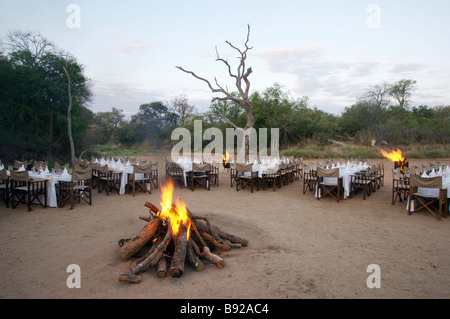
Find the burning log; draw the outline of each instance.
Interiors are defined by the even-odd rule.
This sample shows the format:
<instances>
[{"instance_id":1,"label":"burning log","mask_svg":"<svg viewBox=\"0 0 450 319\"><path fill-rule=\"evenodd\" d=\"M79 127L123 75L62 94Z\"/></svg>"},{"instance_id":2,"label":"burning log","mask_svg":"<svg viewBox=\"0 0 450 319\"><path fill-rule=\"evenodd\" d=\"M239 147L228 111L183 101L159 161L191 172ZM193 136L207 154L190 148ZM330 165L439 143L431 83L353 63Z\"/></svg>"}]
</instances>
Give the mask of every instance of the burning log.
<instances>
[{"instance_id":1,"label":"burning log","mask_svg":"<svg viewBox=\"0 0 450 319\"><path fill-rule=\"evenodd\" d=\"M119 240L119 254L125 262L133 257L138 259L131 264L131 270L119 276L119 280L134 283L141 283L141 273L152 267L157 266L157 276L164 279L169 273L171 277L181 277L184 272L186 262L197 271L202 271L204 267L204 259L221 269L226 265L221 257L211 252L211 249L219 248L224 250L228 250L248 245L248 240L227 233L212 225L207 217L194 215L179 198L179 204L172 203L173 183L169 180L168 187L162 186L162 196L161 209L146 201L145 206L149 208L150 217L139 217L148 223L134 238L127 240L123 239ZM142 251L142 247L150 243L151 247L142 257L138 258L137 253Z\"/></svg>"},{"instance_id":2,"label":"burning log","mask_svg":"<svg viewBox=\"0 0 450 319\"><path fill-rule=\"evenodd\" d=\"M119 250L119 254L124 261L128 260L136 253L154 236L156 232L159 228L162 222L162 219L152 219L147 224L135 237L123 244Z\"/></svg>"}]
</instances>

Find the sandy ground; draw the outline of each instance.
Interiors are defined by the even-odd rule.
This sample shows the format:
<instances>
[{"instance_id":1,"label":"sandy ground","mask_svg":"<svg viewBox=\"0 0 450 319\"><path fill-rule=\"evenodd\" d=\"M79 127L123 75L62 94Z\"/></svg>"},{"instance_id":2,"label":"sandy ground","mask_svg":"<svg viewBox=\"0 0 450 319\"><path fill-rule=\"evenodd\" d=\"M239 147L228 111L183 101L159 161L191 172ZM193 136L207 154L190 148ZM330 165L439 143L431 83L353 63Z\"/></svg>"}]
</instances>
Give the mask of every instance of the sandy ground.
<instances>
[{"instance_id":1,"label":"sandy ground","mask_svg":"<svg viewBox=\"0 0 450 319\"><path fill-rule=\"evenodd\" d=\"M151 195L140 193L136 196L100 193L94 192L93 205L79 204L72 211L67 208L36 208L28 213L23 204L14 209L0 207L0 298L214 298L450 298L450 219L437 220L431 214L423 212L408 216L404 203L391 204L391 170L394 164L386 160L385 186L364 201L361 194L337 203L330 198L317 200L311 192L302 193L302 179L275 191L269 190L251 193L245 190L237 192L230 185L228 172L220 174L220 187L212 187L210 191L175 188L175 197L180 197L196 215L208 215L212 222L224 230L249 240L249 247L216 252L226 261L222 270L209 263L202 272L196 272L188 266L182 278L157 278L154 268L142 275L143 283L131 284L118 281L119 275L128 269L130 262L123 262L118 254L118 240L133 237L146 223L138 218L149 214L144 204L147 200L160 207L160 188ZM68 276L67 267L72 264L80 265L81 272L81 288L68 289L66 282ZM380 267L381 287L369 289L366 283L369 273L366 268L373 263ZM164 155L150 155L151 160L160 162L160 178L164 181ZM429 160L411 160L411 165Z\"/></svg>"}]
</instances>

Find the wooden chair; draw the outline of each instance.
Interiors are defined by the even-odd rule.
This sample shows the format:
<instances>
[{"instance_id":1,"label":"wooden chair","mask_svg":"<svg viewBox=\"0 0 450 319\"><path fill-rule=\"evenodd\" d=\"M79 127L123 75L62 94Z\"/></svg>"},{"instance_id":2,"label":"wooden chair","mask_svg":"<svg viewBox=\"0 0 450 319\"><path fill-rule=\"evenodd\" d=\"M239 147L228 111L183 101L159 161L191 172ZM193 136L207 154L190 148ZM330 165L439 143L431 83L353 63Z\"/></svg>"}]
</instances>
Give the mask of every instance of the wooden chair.
<instances>
[{"instance_id":1,"label":"wooden chair","mask_svg":"<svg viewBox=\"0 0 450 319\"><path fill-rule=\"evenodd\" d=\"M211 183L217 186L218 188L219 184L219 174L220 176L219 169L219 164L215 162L214 161L211 165L211 170L210 175L211 179Z\"/></svg>"},{"instance_id":2,"label":"wooden chair","mask_svg":"<svg viewBox=\"0 0 450 319\"><path fill-rule=\"evenodd\" d=\"M371 195L374 189L374 176L371 168L369 168L365 170L352 175L350 175L351 181L350 185L351 185L350 195L352 196L360 191L364 192L363 193L363 200L364 200Z\"/></svg>"},{"instance_id":3,"label":"wooden chair","mask_svg":"<svg viewBox=\"0 0 450 319\"><path fill-rule=\"evenodd\" d=\"M418 175L412 175L410 179L410 187L408 209L408 215L419 211L423 209L427 210L440 221L443 215L447 217L448 204L447 193L447 189L442 188L442 176L430 177L426 178Z\"/></svg>"},{"instance_id":4,"label":"wooden chair","mask_svg":"<svg viewBox=\"0 0 450 319\"><path fill-rule=\"evenodd\" d=\"M274 192L278 186L279 189L281 187L280 182L280 176L279 172L274 169L273 170L269 170L265 171L262 175L262 184L263 190L265 190L267 186L272 186Z\"/></svg>"},{"instance_id":5,"label":"wooden chair","mask_svg":"<svg viewBox=\"0 0 450 319\"><path fill-rule=\"evenodd\" d=\"M233 187L235 183L236 179L236 163L227 163L229 164L230 178L230 187Z\"/></svg>"},{"instance_id":6,"label":"wooden chair","mask_svg":"<svg viewBox=\"0 0 450 319\"><path fill-rule=\"evenodd\" d=\"M241 189L248 188L251 190L252 194L255 187L258 191L259 189L259 183L258 172L253 172L253 164L244 164L236 163L236 191L239 191Z\"/></svg>"},{"instance_id":7,"label":"wooden chair","mask_svg":"<svg viewBox=\"0 0 450 319\"><path fill-rule=\"evenodd\" d=\"M58 174L62 173L64 170L65 167L67 171L70 172L69 165L69 163L67 163L61 166L59 163L55 162L54 167L55 173Z\"/></svg>"},{"instance_id":8,"label":"wooden chair","mask_svg":"<svg viewBox=\"0 0 450 319\"><path fill-rule=\"evenodd\" d=\"M10 198L9 191L9 178L8 178L6 169L2 169L1 171L0 169L0 197L1 199L5 204L8 209L9 206L9 196Z\"/></svg>"},{"instance_id":9,"label":"wooden chair","mask_svg":"<svg viewBox=\"0 0 450 319\"><path fill-rule=\"evenodd\" d=\"M340 177L339 168L329 169L325 169L321 167L317 167L317 198L318 200L324 197L329 196L334 198L338 203L343 194L342 178Z\"/></svg>"},{"instance_id":10,"label":"wooden chair","mask_svg":"<svg viewBox=\"0 0 450 319\"><path fill-rule=\"evenodd\" d=\"M31 163L27 161L21 161L15 160L13 166L14 170L18 170L23 165L25 169L25 170L29 170Z\"/></svg>"},{"instance_id":11,"label":"wooden chair","mask_svg":"<svg viewBox=\"0 0 450 319\"><path fill-rule=\"evenodd\" d=\"M311 191L315 191L317 182L317 169L314 170L311 164L311 163L307 164L304 164L303 171L303 194L305 194L307 189Z\"/></svg>"},{"instance_id":12,"label":"wooden chair","mask_svg":"<svg viewBox=\"0 0 450 319\"><path fill-rule=\"evenodd\" d=\"M145 193L152 194L152 184L153 180L152 176L153 172L153 164L151 163L147 165L133 165L133 173L128 175L128 184L127 182L128 194L133 194L133 198L135 196L136 192L141 191Z\"/></svg>"},{"instance_id":13,"label":"wooden chair","mask_svg":"<svg viewBox=\"0 0 450 319\"><path fill-rule=\"evenodd\" d=\"M157 189L158 189L159 181L159 170L158 172L159 163L157 162L155 163L151 163L152 165L152 180L153 186Z\"/></svg>"},{"instance_id":14,"label":"wooden chair","mask_svg":"<svg viewBox=\"0 0 450 319\"><path fill-rule=\"evenodd\" d=\"M34 160L33 167L34 167L36 171L44 171L47 166L48 169L48 162L46 161L38 161Z\"/></svg>"},{"instance_id":15,"label":"wooden chair","mask_svg":"<svg viewBox=\"0 0 450 319\"><path fill-rule=\"evenodd\" d=\"M405 178L405 176L401 173L400 168L395 168L397 169L392 169L393 182L392 187L392 205L394 205L398 198L399 202L401 202L406 199L409 194L410 184L409 178Z\"/></svg>"},{"instance_id":16,"label":"wooden chair","mask_svg":"<svg viewBox=\"0 0 450 319\"><path fill-rule=\"evenodd\" d=\"M166 179L171 179L179 184L184 186L184 178L185 180L184 172L183 168L178 165L177 163L168 161L167 163L166 161Z\"/></svg>"},{"instance_id":17,"label":"wooden chair","mask_svg":"<svg viewBox=\"0 0 450 319\"><path fill-rule=\"evenodd\" d=\"M47 190L47 179L39 178L29 178L29 171L17 171L11 170L10 182L11 188L11 197L12 209L16 208L19 203L24 203L28 207L28 211L32 211L31 205L36 202L40 204L43 208L47 208L47 198L46 194ZM44 200L42 201L40 197L42 195Z\"/></svg>"},{"instance_id":18,"label":"wooden chair","mask_svg":"<svg viewBox=\"0 0 450 319\"><path fill-rule=\"evenodd\" d=\"M298 180L304 176L302 176L303 166L303 158L294 158L295 172L295 179Z\"/></svg>"},{"instance_id":19,"label":"wooden chair","mask_svg":"<svg viewBox=\"0 0 450 319\"><path fill-rule=\"evenodd\" d=\"M192 165L192 169L189 173L189 183L190 187L189 187L192 191L198 187L201 187L210 190L211 178L211 164L205 163L207 164L203 164L193 163Z\"/></svg>"},{"instance_id":20,"label":"wooden chair","mask_svg":"<svg viewBox=\"0 0 450 319\"><path fill-rule=\"evenodd\" d=\"M75 168L72 173L72 177L71 181L58 181L59 185L58 206L63 208L67 201L70 201L70 209L72 210L76 202L80 203L82 199L85 202L90 205L92 205L92 173L93 171L91 165L87 167L83 167L77 164Z\"/></svg>"},{"instance_id":21,"label":"wooden chair","mask_svg":"<svg viewBox=\"0 0 450 319\"><path fill-rule=\"evenodd\" d=\"M99 193L101 193L104 189L108 197L110 195L109 194L112 189L112 176L108 167L108 165L99 165L96 170L97 174L97 181L96 185L98 192Z\"/></svg>"}]
</instances>

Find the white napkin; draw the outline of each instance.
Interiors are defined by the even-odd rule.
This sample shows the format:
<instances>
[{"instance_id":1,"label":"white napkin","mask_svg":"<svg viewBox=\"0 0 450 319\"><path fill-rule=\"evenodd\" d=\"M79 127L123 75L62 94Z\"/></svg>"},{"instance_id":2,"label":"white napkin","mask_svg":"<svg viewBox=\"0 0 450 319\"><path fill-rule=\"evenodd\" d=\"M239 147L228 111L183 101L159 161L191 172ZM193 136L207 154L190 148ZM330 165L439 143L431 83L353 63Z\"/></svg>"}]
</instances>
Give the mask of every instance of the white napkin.
<instances>
[{"instance_id":1,"label":"white napkin","mask_svg":"<svg viewBox=\"0 0 450 319\"><path fill-rule=\"evenodd\" d=\"M46 177L46 173L43 169L39 174L39 176L45 178Z\"/></svg>"},{"instance_id":2,"label":"white napkin","mask_svg":"<svg viewBox=\"0 0 450 319\"><path fill-rule=\"evenodd\" d=\"M429 177L425 171L424 171L422 175L420 176L424 178Z\"/></svg>"},{"instance_id":3,"label":"white napkin","mask_svg":"<svg viewBox=\"0 0 450 319\"><path fill-rule=\"evenodd\" d=\"M44 171L45 173L49 173L48 167L47 165Z\"/></svg>"},{"instance_id":4,"label":"white napkin","mask_svg":"<svg viewBox=\"0 0 450 319\"><path fill-rule=\"evenodd\" d=\"M71 175L69 174L66 167L64 167L64 169L61 175L63 177L67 177Z\"/></svg>"},{"instance_id":5,"label":"white napkin","mask_svg":"<svg viewBox=\"0 0 450 319\"><path fill-rule=\"evenodd\" d=\"M429 177L433 177L437 176L437 175L434 168L433 168L429 175Z\"/></svg>"},{"instance_id":6,"label":"white napkin","mask_svg":"<svg viewBox=\"0 0 450 319\"><path fill-rule=\"evenodd\" d=\"M22 163L22 166L17 170L20 171L25 171L24 165Z\"/></svg>"},{"instance_id":7,"label":"white napkin","mask_svg":"<svg viewBox=\"0 0 450 319\"><path fill-rule=\"evenodd\" d=\"M0 166L0 170L3 170L4 168L3 162Z\"/></svg>"},{"instance_id":8,"label":"white napkin","mask_svg":"<svg viewBox=\"0 0 450 319\"><path fill-rule=\"evenodd\" d=\"M126 164L126 167L131 167L132 166L129 160L128 160Z\"/></svg>"}]
</instances>

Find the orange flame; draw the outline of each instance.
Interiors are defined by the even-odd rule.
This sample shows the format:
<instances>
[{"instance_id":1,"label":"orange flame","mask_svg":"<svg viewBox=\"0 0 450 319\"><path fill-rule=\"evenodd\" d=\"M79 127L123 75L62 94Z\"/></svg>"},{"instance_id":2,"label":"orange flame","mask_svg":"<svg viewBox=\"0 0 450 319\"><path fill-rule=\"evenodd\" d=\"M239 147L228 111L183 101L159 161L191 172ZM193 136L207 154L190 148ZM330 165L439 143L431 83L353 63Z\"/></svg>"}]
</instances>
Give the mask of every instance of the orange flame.
<instances>
[{"instance_id":1,"label":"orange flame","mask_svg":"<svg viewBox=\"0 0 450 319\"><path fill-rule=\"evenodd\" d=\"M191 222L189 216L188 216L186 207L184 203L180 200L180 204L175 206L175 209L172 208L172 203L174 187L172 180L169 178L166 185L161 185L161 198L162 200L160 204L161 206L161 210L159 214L160 217L166 220L170 220L172 229L172 234L176 236L182 224L187 227L187 238L189 241L189 237Z\"/></svg>"},{"instance_id":2,"label":"orange flame","mask_svg":"<svg viewBox=\"0 0 450 319\"><path fill-rule=\"evenodd\" d=\"M394 162L398 162L400 163L404 162L405 158L403 156L402 151L398 149L394 149L389 153L386 151L382 149L380 149L380 151L384 157L388 158L389 159Z\"/></svg>"},{"instance_id":3,"label":"orange flame","mask_svg":"<svg viewBox=\"0 0 450 319\"><path fill-rule=\"evenodd\" d=\"M226 151L226 155L227 156L223 155L223 159L224 165L226 165L228 161L228 160L230 157L229 153L227 152L229 151Z\"/></svg>"}]
</instances>

